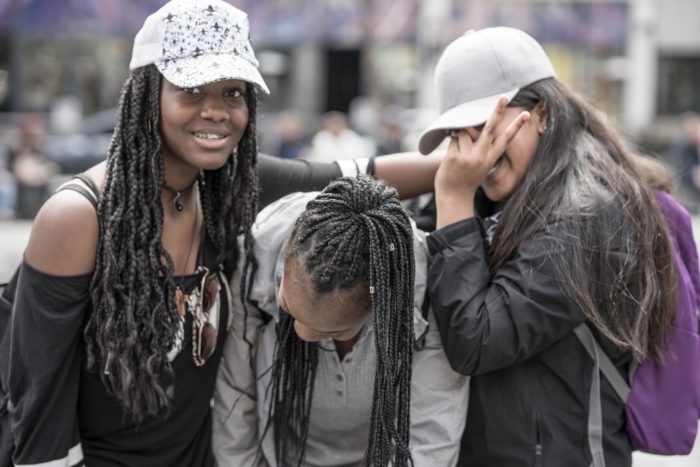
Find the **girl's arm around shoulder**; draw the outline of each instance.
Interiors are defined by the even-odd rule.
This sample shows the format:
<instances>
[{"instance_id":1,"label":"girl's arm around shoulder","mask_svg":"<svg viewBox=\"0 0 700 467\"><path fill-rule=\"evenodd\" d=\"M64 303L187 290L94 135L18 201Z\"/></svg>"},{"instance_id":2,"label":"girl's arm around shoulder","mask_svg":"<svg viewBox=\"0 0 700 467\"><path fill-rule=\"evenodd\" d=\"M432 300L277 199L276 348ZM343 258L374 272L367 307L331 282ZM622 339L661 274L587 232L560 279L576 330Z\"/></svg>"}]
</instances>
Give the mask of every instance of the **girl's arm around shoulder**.
<instances>
[{"instance_id":1,"label":"girl's arm around shoulder","mask_svg":"<svg viewBox=\"0 0 700 467\"><path fill-rule=\"evenodd\" d=\"M71 276L85 274L91 272L94 266L99 235L98 221L94 207L83 195L70 190L64 190L53 195L41 208L34 222L25 255L25 261L34 268L45 273L60 276Z\"/></svg>"}]
</instances>

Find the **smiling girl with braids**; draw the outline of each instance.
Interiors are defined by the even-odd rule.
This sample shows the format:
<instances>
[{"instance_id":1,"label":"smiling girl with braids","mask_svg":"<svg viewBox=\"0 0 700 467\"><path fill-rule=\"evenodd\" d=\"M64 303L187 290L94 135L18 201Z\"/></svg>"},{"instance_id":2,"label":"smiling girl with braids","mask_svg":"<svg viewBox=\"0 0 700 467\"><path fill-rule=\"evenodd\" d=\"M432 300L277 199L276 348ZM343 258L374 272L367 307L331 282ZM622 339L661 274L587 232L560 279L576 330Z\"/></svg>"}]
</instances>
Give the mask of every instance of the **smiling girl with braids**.
<instances>
[{"instance_id":1,"label":"smiling girl with braids","mask_svg":"<svg viewBox=\"0 0 700 467\"><path fill-rule=\"evenodd\" d=\"M455 464L460 433L466 419L467 379L449 369L432 316L427 330L423 312L427 258L422 234L414 230L393 189L368 177L345 178L333 182L322 192L290 195L262 211L252 231L258 270L249 275L245 309L235 300L233 331L227 342L215 393L214 426L214 447L218 465L248 466L261 464L285 466L321 466L388 465L449 466ZM245 328L234 323L247 323Z\"/></svg>"},{"instance_id":2,"label":"smiling girl with braids","mask_svg":"<svg viewBox=\"0 0 700 467\"><path fill-rule=\"evenodd\" d=\"M241 256L250 254L250 231L257 209L256 90L267 90L248 39L247 15L221 0L202 2L174 0L148 18L135 39L129 77L122 92L119 115L107 162L95 167L52 197L37 216L21 269L15 303L9 388L15 447L13 460L16 465L56 465L203 466L212 464L210 401L229 317L226 277ZM241 249L236 241L241 232L245 240Z\"/></svg>"}]
</instances>

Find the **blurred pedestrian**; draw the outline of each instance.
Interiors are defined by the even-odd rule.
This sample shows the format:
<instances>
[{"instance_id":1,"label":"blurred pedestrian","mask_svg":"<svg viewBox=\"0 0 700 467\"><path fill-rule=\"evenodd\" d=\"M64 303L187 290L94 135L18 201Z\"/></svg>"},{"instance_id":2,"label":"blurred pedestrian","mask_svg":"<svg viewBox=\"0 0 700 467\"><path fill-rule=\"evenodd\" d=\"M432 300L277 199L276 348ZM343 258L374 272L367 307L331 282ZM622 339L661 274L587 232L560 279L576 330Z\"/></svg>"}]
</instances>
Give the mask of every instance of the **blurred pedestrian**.
<instances>
[{"instance_id":1,"label":"blurred pedestrian","mask_svg":"<svg viewBox=\"0 0 700 467\"><path fill-rule=\"evenodd\" d=\"M17 189L14 174L9 170L8 165L9 151L6 151L0 158L0 219L9 219L14 218L15 214Z\"/></svg>"},{"instance_id":2,"label":"blurred pedestrian","mask_svg":"<svg viewBox=\"0 0 700 467\"><path fill-rule=\"evenodd\" d=\"M680 121L682 133L681 138L673 147L671 156L674 166L674 171L678 182L677 191L677 196L680 202L692 213L700 213L700 115L694 112L686 112L680 116Z\"/></svg>"},{"instance_id":3,"label":"blurred pedestrian","mask_svg":"<svg viewBox=\"0 0 700 467\"><path fill-rule=\"evenodd\" d=\"M380 120L377 138L377 155L384 155L403 152L405 149L403 142L404 136L404 129L397 109L390 108L385 110Z\"/></svg>"},{"instance_id":4,"label":"blurred pedestrian","mask_svg":"<svg viewBox=\"0 0 700 467\"><path fill-rule=\"evenodd\" d=\"M45 131L42 119L37 115L26 115L20 119L18 138L16 142L9 148L8 167L15 177L17 189L16 204L16 217L23 219L33 219L40 207L47 199L53 178L58 172L58 166L46 156L44 151Z\"/></svg>"},{"instance_id":5,"label":"blurred pedestrian","mask_svg":"<svg viewBox=\"0 0 700 467\"><path fill-rule=\"evenodd\" d=\"M304 132L299 115L293 112L282 112L278 119L277 127L279 138L278 157L285 159L297 159L305 156L309 149L309 142Z\"/></svg>"},{"instance_id":6,"label":"blurred pedestrian","mask_svg":"<svg viewBox=\"0 0 700 467\"><path fill-rule=\"evenodd\" d=\"M332 111L324 114L322 121L322 128L311 138L311 147L309 152L305 157L306 160L315 161L326 161L346 159L353 159L364 158L372 156L374 152L370 144L362 137L349 127L347 116L343 112Z\"/></svg>"},{"instance_id":7,"label":"blurred pedestrian","mask_svg":"<svg viewBox=\"0 0 700 467\"><path fill-rule=\"evenodd\" d=\"M436 177L437 230L427 239L432 256L428 279L430 298L451 367L472 378L468 422L462 441L459 465L504 465L631 466L631 448L625 428L625 404L599 374L598 367L582 345L574 330L591 333L624 376L631 366L648 357L662 362L675 310L675 271L669 238L651 189L632 167L634 160L617 137L591 107L555 79L554 69L541 46L521 30L500 27L468 32L445 48L435 71L442 115L421 135L419 150L430 153L448 134L452 141Z\"/></svg>"}]
</instances>

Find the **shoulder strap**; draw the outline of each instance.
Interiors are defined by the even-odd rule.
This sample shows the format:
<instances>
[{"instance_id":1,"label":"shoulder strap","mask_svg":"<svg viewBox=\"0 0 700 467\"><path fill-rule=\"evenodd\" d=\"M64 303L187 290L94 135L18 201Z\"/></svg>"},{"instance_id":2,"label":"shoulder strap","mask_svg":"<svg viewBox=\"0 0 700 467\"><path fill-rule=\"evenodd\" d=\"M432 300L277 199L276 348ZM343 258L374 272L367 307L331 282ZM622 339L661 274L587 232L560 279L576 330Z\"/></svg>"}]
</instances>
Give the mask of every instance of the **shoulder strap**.
<instances>
[{"instance_id":1,"label":"shoulder strap","mask_svg":"<svg viewBox=\"0 0 700 467\"><path fill-rule=\"evenodd\" d=\"M587 426L589 448L592 459L591 467L606 467L603 439L603 425L601 391L601 372L610 383L622 401L626 403L629 392L629 387L596 340L593 334L586 324L582 323L574 329L574 333L593 360L594 365L592 370Z\"/></svg>"},{"instance_id":2,"label":"shoulder strap","mask_svg":"<svg viewBox=\"0 0 700 467\"><path fill-rule=\"evenodd\" d=\"M60 186L56 191L57 192L65 190L69 190L77 192L84 196L92 204L96 211L98 210L99 196L99 192L95 183L91 178L84 174L78 174ZM81 183L77 183L76 179L80 181Z\"/></svg>"},{"instance_id":3,"label":"shoulder strap","mask_svg":"<svg viewBox=\"0 0 700 467\"><path fill-rule=\"evenodd\" d=\"M90 190L95 199L95 200L99 202L100 194L97 186L93 179L83 173L75 174L74 178L76 178L83 182Z\"/></svg>"},{"instance_id":4,"label":"shoulder strap","mask_svg":"<svg viewBox=\"0 0 700 467\"><path fill-rule=\"evenodd\" d=\"M600 370L611 385L621 400L626 404L630 391L630 386L624 379L620 372L596 340L593 334L586 324L582 323L574 329L574 333L589 354L600 368Z\"/></svg>"}]
</instances>

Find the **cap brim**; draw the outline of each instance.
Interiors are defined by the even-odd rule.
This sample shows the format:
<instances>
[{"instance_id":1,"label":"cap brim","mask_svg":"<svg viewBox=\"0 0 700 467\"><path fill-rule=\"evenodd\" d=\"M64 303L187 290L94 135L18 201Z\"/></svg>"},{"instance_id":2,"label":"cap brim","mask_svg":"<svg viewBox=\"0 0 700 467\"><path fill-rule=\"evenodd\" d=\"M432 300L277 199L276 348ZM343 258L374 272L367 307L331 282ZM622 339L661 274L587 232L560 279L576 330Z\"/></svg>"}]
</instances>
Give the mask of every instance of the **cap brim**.
<instances>
[{"instance_id":1,"label":"cap brim","mask_svg":"<svg viewBox=\"0 0 700 467\"><path fill-rule=\"evenodd\" d=\"M421 154L427 155L437 148L447 135L446 130L467 128L485 123L494 110L499 99L503 96L507 96L509 101L517 94L520 88L516 88L507 91L477 99L454 107L441 114L419 137L418 147Z\"/></svg>"},{"instance_id":2,"label":"cap brim","mask_svg":"<svg viewBox=\"0 0 700 467\"><path fill-rule=\"evenodd\" d=\"M260 73L255 66L243 58L233 55L203 55L198 57L156 62L156 66L163 76L174 85L184 88L195 87L219 81L230 79L242 80L253 84L267 94L271 94Z\"/></svg>"}]
</instances>

